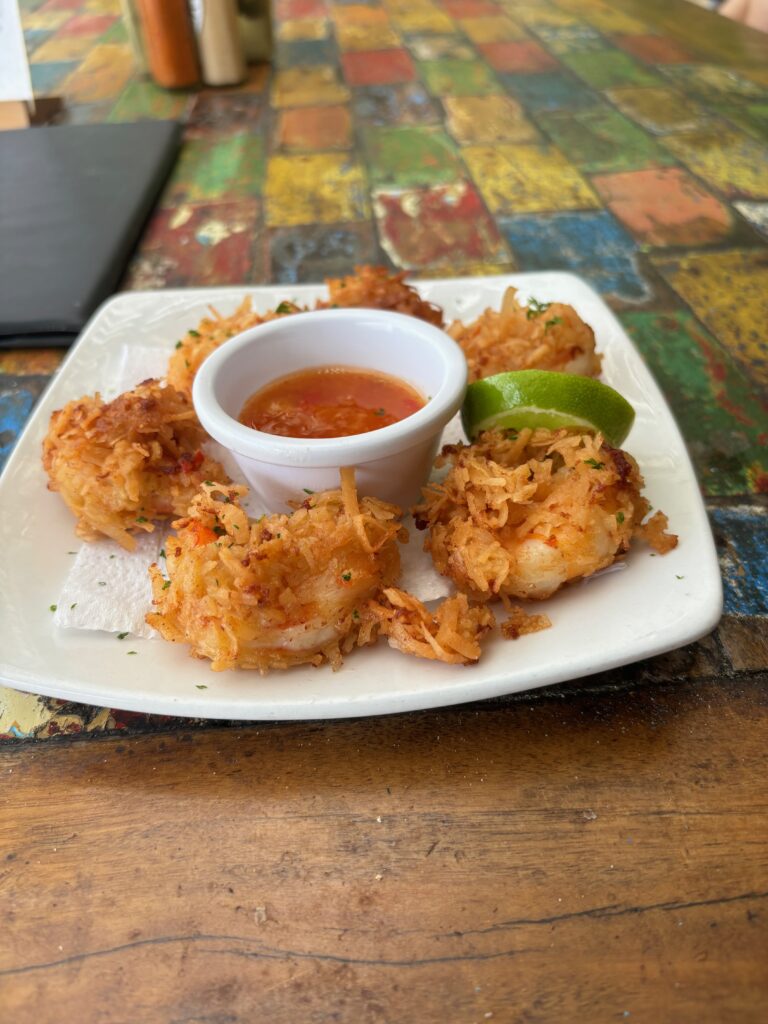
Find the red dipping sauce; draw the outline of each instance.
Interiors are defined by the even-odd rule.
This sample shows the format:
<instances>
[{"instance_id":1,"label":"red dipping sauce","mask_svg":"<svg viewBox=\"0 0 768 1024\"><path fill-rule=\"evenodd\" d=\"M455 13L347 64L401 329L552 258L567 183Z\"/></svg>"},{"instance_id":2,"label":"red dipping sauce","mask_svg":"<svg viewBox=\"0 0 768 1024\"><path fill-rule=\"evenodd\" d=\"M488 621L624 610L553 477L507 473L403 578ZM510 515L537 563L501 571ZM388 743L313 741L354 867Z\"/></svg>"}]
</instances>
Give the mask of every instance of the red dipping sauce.
<instances>
[{"instance_id":1,"label":"red dipping sauce","mask_svg":"<svg viewBox=\"0 0 768 1024\"><path fill-rule=\"evenodd\" d=\"M278 378L253 394L245 403L238 420L245 425L264 432L287 437L326 438L355 435L373 431L402 420L416 412L425 405L425 399L410 385L400 379L378 371L342 366L319 366Z\"/></svg>"}]
</instances>

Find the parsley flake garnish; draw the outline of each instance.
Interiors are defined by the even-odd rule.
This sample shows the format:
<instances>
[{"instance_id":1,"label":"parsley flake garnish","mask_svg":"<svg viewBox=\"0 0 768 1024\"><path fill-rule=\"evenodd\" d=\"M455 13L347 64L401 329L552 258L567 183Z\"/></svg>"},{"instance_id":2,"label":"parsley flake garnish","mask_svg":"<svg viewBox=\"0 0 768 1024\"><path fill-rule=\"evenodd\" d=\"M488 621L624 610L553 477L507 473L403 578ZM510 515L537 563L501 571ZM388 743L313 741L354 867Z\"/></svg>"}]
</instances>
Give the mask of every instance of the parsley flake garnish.
<instances>
[{"instance_id":1,"label":"parsley flake garnish","mask_svg":"<svg viewBox=\"0 0 768 1024\"><path fill-rule=\"evenodd\" d=\"M134 650L133 650L126 652L128 656L129 655L136 655L138 652Z\"/></svg>"},{"instance_id":2,"label":"parsley flake garnish","mask_svg":"<svg viewBox=\"0 0 768 1024\"><path fill-rule=\"evenodd\" d=\"M171 580L165 580L163 584L162 589L164 590L169 588L171 584Z\"/></svg>"},{"instance_id":3,"label":"parsley flake garnish","mask_svg":"<svg viewBox=\"0 0 768 1024\"><path fill-rule=\"evenodd\" d=\"M625 520L625 517L623 512L620 511L616 513L616 520L619 525L623 524Z\"/></svg>"},{"instance_id":4,"label":"parsley flake garnish","mask_svg":"<svg viewBox=\"0 0 768 1024\"><path fill-rule=\"evenodd\" d=\"M597 470L603 469L606 463L602 462L599 462L593 458L591 458L583 461L588 465Z\"/></svg>"},{"instance_id":5,"label":"parsley flake garnish","mask_svg":"<svg viewBox=\"0 0 768 1024\"><path fill-rule=\"evenodd\" d=\"M70 610L72 610L77 606L77 602L75 602L70 605Z\"/></svg>"},{"instance_id":6,"label":"parsley flake garnish","mask_svg":"<svg viewBox=\"0 0 768 1024\"><path fill-rule=\"evenodd\" d=\"M126 631L117 634L117 640L121 640L125 639L128 635L128 631Z\"/></svg>"},{"instance_id":7,"label":"parsley flake garnish","mask_svg":"<svg viewBox=\"0 0 768 1024\"><path fill-rule=\"evenodd\" d=\"M188 331L188 335L192 337L196 338L200 337L200 333L197 330L191 329Z\"/></svg>"},{"instance_id":8,"label":"parsley flake garnish","mask_svg":"<svg viewBox=\"0 0 768 1024\"><path fill-rule=\"evenodd\" d=\"M196 688L200 690L205 690L208 688L207 685L203 684L196 684Z\"/></svg>"},{"instance_id":9,"label":"parsley flake garnish","mask_svg":"<svg viewBox=\"0 0 768 1024\"><path fill-rule=\"evenodd\" d=\"M71 555L75 555L78 553L75 551L68 551L67 554Z\"/></svg>"},{"instance_id":10,"label":"parsley flake garnish","mask_svg":"<svg viewBox=\"0 0 768 1024\"><path fill-rule=\"evenodd\" d=\"M360 616L358 609L354 609L352 613L352 615L353 619L358 620L359 620Z\"/></svg>"},{"instance_id":11,"label":"parsley flake garnish","mask_svg":"<svg viewBox=\"0 0 768 1024\"><path fill-rule=\"evenodd\" d=\"M57 609L57 605L55 604L51 604L49 607L49 611L51 612L55 612Z\"/></svg>"},{"instance_id":12,"label":"parsley flake garnish","mask_svg":"<svg viewBox=\"0 0 768 1024\"><path fill-rule=\"evenodd\" d=\"M281 301L274 311L278 314L284 314L292 312L292 304L287 301Z\"/></svg>"},{"instance_id":13,"label":"parsley flake garnish","mask_svg":"<svg viewBox=\"0 0 768 1024\"><path fill-rule=\"evenodd\" d=\"M562 324L562 317L557 316L550 319L545 322L545 332L551 327L557 325Z\"/></svg>"},{"instance_id":14,"label":"parsley flake garnish","mask_svg":"<svg viewBox=\"0 0 768 1024\"><path fill-rule=\"evenodd\" d=\"M101 586L105 586L107 585L106 581L98 581L98 585Z\"/></svg>"},{"instance_id":15,"label":"parsley flake garnish","mask_svg":"<svg viewBox=\"0 0 768 1024\"><path fill-rule=\"evenodd\" d=\"M166 558L166 553L164 548L161 548L159 552L159 557Z\"/></svg>"},{"instance_id":16,"label":"parsley flake garnish","mask_svg":"<svg viewBox=\"0 0 768 1024\"><path fill-rule=\"evenodd\" d=\"M147 517L141 516L140 516L136 518L136 522L139 523L144 523L148 522L148 521Z\"/></svg>"},{"instance_id":17,"label":"parsley flake garnish","mask_svg":"<svg viewBox=\"0 0 768 1024\"><path fill-rule=\"evenodd\" d=\"M348 582L351 580L352 576L351 572L347 571L341 575L342 580L346 581L344 582Z\"/></svg>"},{"instance_id":18,"label":"parsley flake garnish","mask_svg":"<svg viewBox=\"0 0 768 1024\"><path fill-rule=\"evenodd\" d=\"M177 350L182 347L183 343L180 339L176 344L175 347L176 351Z\"/></svg>"},{"instance_id":19,"label":"parsley flake garnish","mask_svg":"<svg viewBox=\"0 0 768 1024\"><path fill-rule=\"evenodd\" d=\"M384 409L382 408L377 408L379 409L375 410L375 415L379 416L383 416L386 414Z\"/></svg>"},{"instance_id":20,"label":"parsley flake garnish","mask_svg":"<svg viewBox=\"0 0 768 1024\"><path fill-rule=\"evenodd\" d=\"M213 482L209 480L207 480L203 482L205 486L214 486Z\"/></svg>"},{"instance_id":21,"label":"parsley flake garnish","mask_svg":"<svg viewBox=\"0 0 768 1024\"><path fill-rule=\"evenodd\" d=\"M676 573L676 579L680 580L684 579L684 576L682 575L677 575Z\"/></svg>"},{"instance_id":22,"label":"parsley flake garnish","mask_svg":"<svg viewBox=\"0 0 768 1024\"><path fill-rule=\"evenodd\" d=\"M311 495L315 493L312 489L307 488L303 488L304 493Z\"/></svg>"},{"instance_id":23,"label":"parsley flake garnish","mask_svg":"<svg viewBox=\"0 0 768 1024\"><path fill-rule=\"evenodd\" d=\"M542 303L534 298L530 298L526 310L526 319L531 320L539 316L543 313L550 307L551 303L547 302Z\"/></svg>"},{"instance_id":24,"label":"parsley flake garnish","mask_svg":"<svg viewBox=\"0 0 768 1024\"><path fill-rule=\"evenodd\" d=\"M189 360L185 359L185 368L190 368L190 364Z\"/></svg>"},{"instance_id":25,"label":"parsley flake garnish","mask_svg":"<svg viewBox=\"0 0 768 1024\"><path fill-rule=\"evenodd\" d=\"M213 527L213 531L215 535L220 537L226 535L226 529L218 525Z\"/></svg>"}]
</instances>

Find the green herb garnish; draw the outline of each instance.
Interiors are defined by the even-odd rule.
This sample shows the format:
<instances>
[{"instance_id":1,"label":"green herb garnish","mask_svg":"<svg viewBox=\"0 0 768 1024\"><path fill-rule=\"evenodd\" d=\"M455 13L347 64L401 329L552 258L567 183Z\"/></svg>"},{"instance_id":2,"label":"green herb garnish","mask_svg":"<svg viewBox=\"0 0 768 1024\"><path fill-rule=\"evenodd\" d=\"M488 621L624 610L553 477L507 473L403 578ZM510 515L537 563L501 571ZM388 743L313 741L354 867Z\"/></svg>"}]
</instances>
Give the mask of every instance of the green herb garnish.
<instances>
[{"instance_id":1,"label":"green herb garnish","mask_svg":"<svg viewBox=\"0 0 768 1024\"><path fill-rule=\"evenodd\" d=\"M307 488L303 488L304 493L311 495L315 493L312 489Z\"/></svg>"},{"instance_id":2,"label":"green herb garnish","mask_svg":"<svg viewBox=\"0 0 768 1024\"><path fill-rule=\"evenodd\" d=\"M176 344L175 347L176 351L177 350L182 347L183 343L180 339Z\"/></svg>"},{"instance_id":3,"label":"green herb garnish","mask_svg":"<svg viewBox=\"0 0 768 1024\"><path fill-rule=\"evenodd\" d=\"M191 329L188 331L188 335L192 337L196 338L200 337L200 333L197 330Z\"/></svg>"},{"instance_id":4,"label":"green herb garnish","mask_svg":"<svg viewBox=\"0 0 768 1024\"><path fill-rule=\"evenodd\" d=\"M126 631L117 634L117 639L122 641L123 640L128 636L128 631Z\"/></svg>"},{"instance_id":5,"label":"green herb garnish","mask_svg":"<svg viewBox=\"0 0 768 1024\"><path fill-rule=\"evenodd\" d=\"M293 307L291 303L287 301L281 301L274 311L278 314L283 314L290 313Z\"/></svg>"},{"instance_id":6,"label":"green herb garnish","mask_svg":"<svg viewBox=\"0 0 768 1024\"><path fill-rule=\"evenodd\" d=\"M51 612L55 612L57 609L57 605L55 604L51 604L49 607L49 611Z\"/></svg>"},{"instance_id":7,"label":"green herb garnish","mask_svg":"<svg viewBox=\"0 0 768 1024\"><path fill-rule=\"evenodd\" d=\"M70 605L70 610L72 610L77 606L77 602L75 602Z\"/></svg>"},{"instance_id":8,"label":"green herb garnish","mask_svg":"<svg viewBox=\"0 0 768 1024\"><path fill-rule=\"evenodd\" d=\"M205 690L208 688L207 685L203 684L196 684L196 688L200 690Z\"/></svg>"},{"instance_id":9,"label":"green herb garnish","mask_svg":"<svg viewBox=\"0 0 768 1024\"><path fill-rule=\"evenodd\" d=\"M139 523L144 523L149 522L147 518L143 516L140 516L136 518L136 522Z\"/></svg>"},{"instance_id":10,"label":"green herb garnish","mask_svg":"<svg viewBox=\"0 0 768 1024\"><path fill-rule=\"evenodd\" d=\"M129 655L136 655L138 652L134 650L133 650L126 652L128 656Z\"/></svg>"},{"instance_id":11,"label":"green herb garnish","mask_svg":"<svg viewBox=\"0 0 768 1024\"><path fill-rule=\"evenodd\" d=\"M557 316L550 319L545 322L545 331L551 327L557 325L562 324L562 317Z\"/></svg>"},{"instance_id":12,"label":"green herb garnish","mask_svg":"<svg viewBox=\"0 0 768 1024\"><path fill-rule=\"evenodd\" d=\"M593 458L591 458L583 461L588 465L597 470L603 469L606 463L599 462Z\"/></svg>"},{"instance_id":13,"label":"green herb garnish","mask_svg":"<svg viewBox=\"0 0 768 1024\"><path fill-rule=\"evenodd\" d=\"M171 584L171 580L165 580L163 584L162 589L164 590L169 588Z\"/></svg>"},{"instance_id":14,"label":"green herb garnish","mask_svg":"<svg viewBox=\"0 0 768 1024\"><path fill-rule=\"evenodd\" d=\"M349 582L351 580L352 576L351 572L347 572L343 573L341 577L345 582Z\"/></svg>"},{"instance_id":15,"label":"green herb garnish","mask_svg":"<svg viewBox=\"0 0 768 1024\"><path fill-rule=\"evenodd\" d=\"M531 320L539 316L543 313L550 307L551 303L547 302L544 303L540 302L534 298L530 298L527 305L526 314L527 319Z\"/></svg>"},{"instance_id":16,"label":"green herb garnish","mask_svg":"<svg viewBox=\"0 0 768 1024\"><path fill-rule=\"evenodd\" d=\"M616 520L619 525L623 524L625 519L624 513L620 511L616 513Z\"/></svg>"}]
</instances>

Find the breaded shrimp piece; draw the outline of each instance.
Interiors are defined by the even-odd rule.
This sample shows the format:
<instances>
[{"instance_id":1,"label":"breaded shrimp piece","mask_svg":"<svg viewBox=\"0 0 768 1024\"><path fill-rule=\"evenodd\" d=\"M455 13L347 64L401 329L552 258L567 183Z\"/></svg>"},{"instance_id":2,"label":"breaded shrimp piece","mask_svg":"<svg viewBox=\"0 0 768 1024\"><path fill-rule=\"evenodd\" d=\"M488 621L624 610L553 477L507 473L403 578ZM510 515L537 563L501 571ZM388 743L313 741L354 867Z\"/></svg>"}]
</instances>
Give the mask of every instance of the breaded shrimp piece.
<instances>
[{"instance_id":1,"label":"breaded shrimp piece","mask_svg":"<svg viewBox=\"0 0 768 1024\"><path fill-rule=\"evenodd\" d=\"M302 308L289 301L281 302L275 309L263 314L256 313L252 308L251 297L246 297L232 316L224 317L211 307L212 316L203 319L195 329L190 329L182 339L178 341L169 361L167 379L170 384L190 396L194 378L202 362L217 348L232 337L252 327L286 315L302 312Z\"/></svg>"},{"instance_id":2,"label":"breaded shrimp piece","mask_svg":"<svg viewBox=\"0 0 768 1024\"><path fill-rule=\"evenodd\" d=\"M329 293L329 301L318 301L317 309L333 307L352 307L375 308L398 312L425 320L439 327L444 326L443 311L437 306L422 299L415 288L405 283L406 272L390 273L385 267L357 266L354 274L343 278L325 280Z\"/></svg>"},{"instance_id":3,"label":"breaded shrimp piece","mask_svg":"<svg viewBox=\"0 0 768 1024\"><path fill-rule=\"evenodd\" d=\"M559 431L523 430L514 440L497 433L484 433L476 444L447 446L438 461L452 465L443 483L427 485L422 503L413 510L417 527L430 530L424 546L431 554L438 571L452 579L458 588L484 601L499 596L535 599L546 599L568 581L585 577L610 565L628 550L633 536L641 536L662 553L677 545L677 538L665 533L667 522L662 512L642 524L651 506L642 495L643 480L633 456L605 444L600 436Z\"/></svg>"},{"instance_id":4,"label":"breaded shrimp piece","mask_svg":"<svg viewBox=\"0 0 768 1024\"><path fill-rule=\"evenodd\" d=\"M416 598L404 591L394 588L386 588L377 600L369 602L366 615L373 616L381 634L387 637L390 646L406 654L452 664L468 664L477 661L481 654L480 639L495 626L495 619L491 610L482 605L470 606L465 594L458 594L443 601L433 614Z\"/></svg>"},{"instance_id":5,"label":"breaded shrimp piece","mask_svg":"<svg viewBox=\"0 0 768 1024\"><path fill-rule=\"evenodd\" d=\"M373 498L358 499L351 470L342 470L342 489L313 494L290 515L274 514L251 522L240 503L246 487L204 484L186 516L173 524L177 533L166 541L168 582L156 564L150 568L155 609L146 619L165 639L189 644L191 656L210 660L212 669L219 671L232 668L256 669L262 672L304 664L321 665L325 660L338 669L344 653L375 640L375 634L362 615L369 599L397 580L400 566L397 538L401 531L399 508Z\"/></svg>"},{"instance_id":6,"label":"breaded shrimp piece","mask_svg":"<svg viewBox=\"0 0 768 1024\"><path fill-rule=\"evenodd\" d=\"M165 520L185 513L201 482L208 478L226 478L221 465L203 452L201 446L206 437L187 396L151 378L105 405L98 393L72 402L52 414L49 429L43 443L43 465L49 477L49 489L58 492L77 519L76 534L89 542L105 535L131 551L136 545L132 533L154 531L153 520Z\"/></svg>"},{"instance_id":7,"label":"breaded shrimp piece","mask_svg":"<svg viewBox=\"0 0 768 1024\"><path fill-rule=\"evenodd\" d=\"M517 301L517 288L507 288L500 312L488 309L469 325L454 320L447 332L459 343L467 359L470 381L509 371L536 369L565 372L586 376L598 376L602 362L595 351L594 332L578 315L572 306L560 303L539 303L532 299L527 307Z\"/></svg>"}]
</instances>

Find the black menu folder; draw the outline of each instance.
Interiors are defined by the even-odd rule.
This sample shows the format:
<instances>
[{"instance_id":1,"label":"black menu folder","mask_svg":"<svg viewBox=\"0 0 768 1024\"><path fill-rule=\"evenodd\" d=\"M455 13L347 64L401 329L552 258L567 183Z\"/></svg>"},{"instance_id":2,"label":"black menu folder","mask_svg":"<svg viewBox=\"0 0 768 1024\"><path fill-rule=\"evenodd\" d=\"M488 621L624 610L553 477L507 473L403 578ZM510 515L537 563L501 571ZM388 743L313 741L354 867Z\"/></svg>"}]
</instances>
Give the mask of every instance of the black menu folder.
<instances>
[{"instance_id":1,"label":"black menu folder","mask_svg":"<svg viewBox=\"0 0 768 1024\"><path fill-rule=\"evenodd\" d=\"M113 292L175 160L180 142L181 126L174 122L148 121L138 123L41 127L0 133L0 345L69 345L97 306Z\"/></svg>"}]
</instances>

